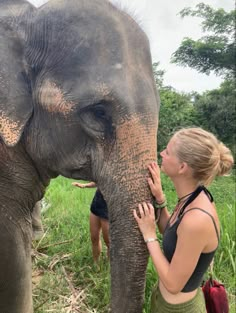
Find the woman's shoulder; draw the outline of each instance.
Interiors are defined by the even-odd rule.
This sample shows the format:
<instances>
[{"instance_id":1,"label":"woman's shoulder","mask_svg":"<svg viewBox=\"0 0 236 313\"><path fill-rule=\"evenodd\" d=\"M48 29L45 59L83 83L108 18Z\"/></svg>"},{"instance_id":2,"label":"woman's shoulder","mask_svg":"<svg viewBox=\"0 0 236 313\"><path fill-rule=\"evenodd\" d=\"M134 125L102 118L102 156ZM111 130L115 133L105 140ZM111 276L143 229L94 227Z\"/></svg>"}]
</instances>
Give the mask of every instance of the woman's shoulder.
<instances>
[{"instance_id":1,"label":"woman's shoulder","mask_svg":"<svg viewBox=\"0 0 236 313\"><path fill-rule=\"evenodd\" d=\"M198 236L208 236L212 237L216 231L217 230L218 235L220 232L220 226L218 216L216 210L215 205L211 203L205 204L204 206L199 203L195 203L195 205L187 208L181 218L180 229L181 230L187 233L192 234Z\"/></svg>"},{"instance_id":2,"label":"woman's shoulder","mask_svg":"<svg viewBox=\"0 0 236 313\"><path fill-rule=\"evenodd\" d=\"M218 222L218 216L214 202L204 201L197 201L197 198L195 202L194 200L185 210L183 214L184 219L186 219L191 222L192 220L196 222L196 219L204 223L205 222L209 222L212 218L216 221L214 222Z\"/></svg>"},{"instance_id":3,"label":"woman's shoulder","mask_svg":"<svg viewBox=\"0 0 236 313\"><path fill-rule=\"evenodd\" d=\"M184 211L185 218L191 220L196 218L197 220L200 219L203 223L204 221L208 222L212 218L214 219L217 224L218 220L218 215L216 209L215 203L210 201L206 194L202 193L192 202L188 205Z\"/></svg>"},{"instance_id":4,"label":"woman's shoulder","mask_svg":"<svg viewBox=\"0 0 236 313\"><path fill-rule=\"evenodd\" d=\"M208 208L207 211L204 207L204 209L198 206L199 207L190 207L186 209L180 218L181 218L181 221L180 226L191 231L191 230L196 232L197 231L202 231L208 227L210 222L209 215L210 214Z\"/></svg>"}]
</instances>

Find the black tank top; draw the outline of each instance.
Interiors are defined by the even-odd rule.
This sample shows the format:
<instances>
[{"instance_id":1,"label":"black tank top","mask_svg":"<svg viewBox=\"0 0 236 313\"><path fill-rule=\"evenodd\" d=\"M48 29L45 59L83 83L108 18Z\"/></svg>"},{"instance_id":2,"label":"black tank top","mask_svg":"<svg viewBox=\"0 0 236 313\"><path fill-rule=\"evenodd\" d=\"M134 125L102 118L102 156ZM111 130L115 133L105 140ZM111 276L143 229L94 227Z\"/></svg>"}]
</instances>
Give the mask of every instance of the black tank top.
<instances>
[{"instance_id":1,"label":"black tank top","mask_svg":"<svg viewBox=\"0 0 236 313\"><path fill-rule=\"evenodd\" d=\"M199 186L187 201L181 209L180 213L178 214L177 219L174 224L170 225L169 221L165 229L163 236L163 251L165 256L170 263L174 254L177 242L177 229L183 217L187 213L192 210L199 210L209 215L211 218L215 227L217 236L219 243L219 235L217 227L214 219L211 214L204 210L199 208L192 208L185 212L184 210L198 195L202 190L206 193L212 203L214 201L212 196L208 190L203 186ZM195 270L182 290L182 292L190 292L198 288L201 284L205 273L208 267L213 259L216 249L214 251L207 253L201 253L197 264ZM191 253L191 251L188 252Z\"/></svg>"}]
</instances>

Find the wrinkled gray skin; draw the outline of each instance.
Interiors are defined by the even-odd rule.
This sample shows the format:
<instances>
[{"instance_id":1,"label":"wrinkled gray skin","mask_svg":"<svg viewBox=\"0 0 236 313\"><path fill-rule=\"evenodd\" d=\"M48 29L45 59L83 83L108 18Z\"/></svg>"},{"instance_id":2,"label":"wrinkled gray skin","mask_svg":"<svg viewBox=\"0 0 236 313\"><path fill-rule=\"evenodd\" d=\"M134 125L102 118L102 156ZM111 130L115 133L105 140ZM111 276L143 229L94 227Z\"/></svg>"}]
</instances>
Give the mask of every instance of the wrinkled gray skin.
<instances>
[{"instance_id":1,"label":"wrinkled gray skin","mask_svg":"<svg viewBox=\"0 0 236 313\"><path fill-rule=\"evenodd\" d=\"M37 201L33 209L31 214L32 220L32 239L34 240L38 240L42 238L43 234L43 226L41 216L41 212L42 206L41 201Z\"/></svg>"},{"instance_id":2,"label":"wrinkled gray skin","mask_svg":"<svg viewBox=\"0 0 236 313\"><path fill-rule=\"evenodd\" d=\"M31 268L31 214L35 203L41 199L50 180L60 175L71 178L95 181L101 190L108 204L111 242L111 313L141 313L142 309L146 269L148 253L131 211L142 201L150 201L151 197L146 180L148 163L156 159L156 143L158 108L158 99L153 78L149 46L146 36L133 19L104 0L53 0L38 9L21 0L1 0L0 7L0 216L0 313L32 313Z\"/></svg>"}]
</instances>

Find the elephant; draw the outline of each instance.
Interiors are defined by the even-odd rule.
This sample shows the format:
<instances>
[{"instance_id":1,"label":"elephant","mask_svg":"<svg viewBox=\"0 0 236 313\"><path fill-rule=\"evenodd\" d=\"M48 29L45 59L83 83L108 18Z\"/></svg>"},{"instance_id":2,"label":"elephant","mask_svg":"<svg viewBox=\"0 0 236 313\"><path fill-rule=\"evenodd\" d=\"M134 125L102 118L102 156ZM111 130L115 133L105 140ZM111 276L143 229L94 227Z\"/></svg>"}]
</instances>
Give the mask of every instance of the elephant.
<instances>
[{"instance_id":1,"label":"elephant","mask_svg":"<svg viewBox=\"0 0 236 313\"><path fill-rule=\"evenodd\" d=\"M95 181L108 204L111 242L110 260L111 266L111 293L110 308L112 313L141 313L144 299L145 277L148 258L148 251L133 217L133 211L141 201L153 201L147 182L148 173L147 165L157 159L157 137L159 106L160 101L153 76L150 44L147 36L138 23L127 13L106 0L51 0L37 9L25 0L0 0L0 256L0 313L33 313L31 276L32 213L35 203L41 200L51 179L61 175L67 178Z\"/></svg>"}]
</instances>

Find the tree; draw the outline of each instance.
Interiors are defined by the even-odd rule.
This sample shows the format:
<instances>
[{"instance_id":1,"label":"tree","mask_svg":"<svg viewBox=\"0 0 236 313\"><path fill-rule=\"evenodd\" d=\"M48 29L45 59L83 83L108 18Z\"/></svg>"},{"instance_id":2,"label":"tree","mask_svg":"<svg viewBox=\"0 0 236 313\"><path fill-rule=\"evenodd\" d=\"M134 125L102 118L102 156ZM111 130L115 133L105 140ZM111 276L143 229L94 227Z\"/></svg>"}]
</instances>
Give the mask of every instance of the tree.
<instances>
[{"instance_id":1,"label":"tree","mask_svg":"<svg viewBox=\"0 0 236 313\"><path fill-rule=\"evenodd\" d=\"M169 86L164 86L163 82L165 70L159 69L159 62L153 63L153 71L156 84L159 90L161 105L159 116L158 146L158 151L163 150L166 146L170 137L175 131L181 127L194 126L198 126L196 111L192 101L193 95L191 94L179 93L173 88Z\"/></svg>"},{"instance_id":2,"label":"tree","mask_svg":"<svg viewBox=\"0 0 236 313\"><path fill-rule=\"evenodd\" d=\"M235 124L236 118L236 112L235 103L236 95L235 84L233 80L227 80L221 84L220 88L206 92L201 95L196 96L194 105L196 110L197 115L197 119L202 127L212 132L231 149L235 157L236 154L236 140L235 142L236 130Z\"/></svg>"},{"instance_id":3,"label":"tree","mask_svg":"<svg viewBox=\"0 0 236 313\"><path fill-rule=\"evenodd\" d=\"M163 87L163 83L165 71L161 69L158 68L160 64L160 62L157 62L153 63L153 69L154 79L156 84L158 88L162 88Z\"/></svg>"},{"instance_id":4,"label":"tree","mask_svg":"<svg viewBox=\"0 0 236 313\"><path fill-rule=\"evenodd\" d=\"M177 92L173 88L169 87L164 87L160 89L161 107L159 117L158 145L158 150L160 151L165 148L171 135L178 129L182 127L199 126L196 116L196 112L194 107L191 101L191 95Z\"/></svg>"},{"instance_id":5,"label":"tree","mask_svg":"<svg viewBox=\"0 0 236 313\"><path fill-rule=\"evenodd\" d=\"M174 53L172 56L172 62L183 66L187 66L194 68L200 72L207 74L211 72L225 77L232 78L235 76L235 43L234 39L235 31L235 17L236 11L234 10L227 12L223 9L214 9L208 5L203 3L199 3L194 10L190 8L184 8L180 13L182 18L186 16L199 17L203 19L202 24L201 23L203 32L207 32L207 35L196 41L188 37L183 40L179 48Z\"/></svg>"}]
</instances>

